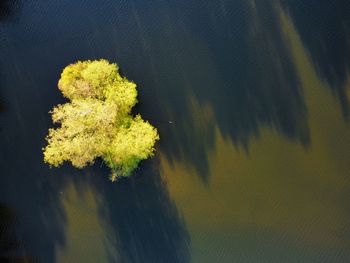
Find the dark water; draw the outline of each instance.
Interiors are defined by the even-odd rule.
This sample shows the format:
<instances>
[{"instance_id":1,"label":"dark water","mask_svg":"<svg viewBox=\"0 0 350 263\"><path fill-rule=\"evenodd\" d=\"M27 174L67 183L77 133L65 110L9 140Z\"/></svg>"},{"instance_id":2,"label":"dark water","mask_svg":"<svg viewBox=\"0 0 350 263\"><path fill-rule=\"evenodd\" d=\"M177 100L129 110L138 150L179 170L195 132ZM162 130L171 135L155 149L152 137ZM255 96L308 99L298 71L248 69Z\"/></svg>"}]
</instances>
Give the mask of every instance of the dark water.
<instances>
[{"instance_id":1,"label":"dark water","mask_svg":"<svg viewBox=\"0 0 350 263\"><path fill-rule=\"evenodd\" d=\"M15 258L19 262L152 262L211 262L350 262L350 129L349 124L350 2L346 0L249 0L194 1L190 0L165 1L59 0L1 0L0 5L0 92L1 102L0 125L1 140L0 213L0 262ZM48 128L53 127L48 112L54 105L65 102L56 86L62 69L68 64L79 60L104 58L118 63L124 74L138 84L140 102L135 109L159 129L161 137L156 157L143 163L131 178L112 184L107 180L108 170L98 161L95 166L80 171L67 165L59 169L51 169L44 164L41 151Z\"/></svg>"}]
</instances>

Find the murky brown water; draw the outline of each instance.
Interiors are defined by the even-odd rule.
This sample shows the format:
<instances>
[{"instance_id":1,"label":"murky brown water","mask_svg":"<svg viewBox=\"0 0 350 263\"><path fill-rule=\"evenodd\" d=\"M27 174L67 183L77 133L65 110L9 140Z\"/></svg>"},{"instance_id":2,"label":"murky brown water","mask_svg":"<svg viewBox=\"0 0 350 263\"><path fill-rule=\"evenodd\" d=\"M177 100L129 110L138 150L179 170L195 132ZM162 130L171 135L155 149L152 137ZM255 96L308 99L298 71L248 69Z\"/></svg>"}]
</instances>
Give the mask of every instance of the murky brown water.
<instances>
[{"instance_id":1,"label":"murky brown water","mask_svg":"<svg viewBox=\"0 0 350 263\"><path fill-rule=\"evenodd\" d=\"M79 0L75 1L4 1L0 6L0 26L1 162L0 194L2 231L0 258L18 257L24 262L192 262L196 263L213 262L348 262L350 258L350 129L348 118L350 51L350 4L345 1L253 1L108 1ZM50 169L42 161L41 149L48 128L52 126L48 112L52 106L64 101L55 85L64 66L79 59L91 59L105 58L118 63L124 74L138 84L140 102L136 110L159 129L161 137L156 158L143 163L132 177L113 184L108 181L108 170L98 161L95 166L79 171L67 165L59 169Z\"/></svg>"}]
</instances>

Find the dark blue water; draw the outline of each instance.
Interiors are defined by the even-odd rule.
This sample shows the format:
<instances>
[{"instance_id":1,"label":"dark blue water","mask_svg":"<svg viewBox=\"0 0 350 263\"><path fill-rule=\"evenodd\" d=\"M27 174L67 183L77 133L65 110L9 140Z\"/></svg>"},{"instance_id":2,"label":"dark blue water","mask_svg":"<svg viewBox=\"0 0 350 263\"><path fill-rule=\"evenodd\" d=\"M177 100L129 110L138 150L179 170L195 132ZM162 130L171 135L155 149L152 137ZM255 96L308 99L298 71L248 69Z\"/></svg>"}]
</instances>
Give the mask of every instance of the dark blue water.
<instances>
[{"instance_id":1,"label":"dark blue water","mask_svg":"<svg viewBox=\"0 0 350 263\"><path fill-rule=\"evenodd\" d=\"M328 1L278 0L163 1L59 0L1 0L0 5L0 143L1 147L0 206L0 262L7 262L12 257L21 262L143 262L199 262L350 262L350 129L349 125L350 3L345 0ZM100 58L118 63L124 75L138 84L139 102L135 110L159 129L161 138L155 159L144 161L132 177L112 184L108 179L108 169L98 160L94 166L78 171L67 164L58 169L50 169L43 161L42 149L48 129L53 126L48 111L55 105L65 102L56 85L63 67L75 61Z\"/></svg>"}]
</instances>

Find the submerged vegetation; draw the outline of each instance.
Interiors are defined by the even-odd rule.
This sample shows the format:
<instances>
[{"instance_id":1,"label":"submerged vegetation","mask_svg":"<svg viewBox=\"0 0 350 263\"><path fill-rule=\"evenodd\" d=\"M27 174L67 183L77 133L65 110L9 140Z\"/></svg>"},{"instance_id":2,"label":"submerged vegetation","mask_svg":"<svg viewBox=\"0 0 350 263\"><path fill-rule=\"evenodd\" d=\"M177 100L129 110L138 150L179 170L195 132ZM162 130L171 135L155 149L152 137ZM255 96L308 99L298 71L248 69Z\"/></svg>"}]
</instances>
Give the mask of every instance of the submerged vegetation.
<instances>
[{"instance_id":1,"label":"submerged vegetation","mask_svg":"<svg viewBox=\"0 0 350 263\"><path fill-rule=\"evenodd\" d=\"M140 161L154 155L154 144L159 138L157 130L150 124L142 119L140 115L132 116L131 109L137 102L137 95L136 84L121 76L117 65L109 63L107 60L85 61L69 65L63 70L58 86L63 95L71 101L55 107L51 111L53 122L61 124L59 128L49 129L49 133L46 138L48 144L44 149L44 161L57 168L65 161L70 161L74 167L82 168L89 164L93 164L96 158L101 158L112 171L111 176L112 181L116 180L118 176L129 176L138 165Z\"/></svg>"}]
</instances>

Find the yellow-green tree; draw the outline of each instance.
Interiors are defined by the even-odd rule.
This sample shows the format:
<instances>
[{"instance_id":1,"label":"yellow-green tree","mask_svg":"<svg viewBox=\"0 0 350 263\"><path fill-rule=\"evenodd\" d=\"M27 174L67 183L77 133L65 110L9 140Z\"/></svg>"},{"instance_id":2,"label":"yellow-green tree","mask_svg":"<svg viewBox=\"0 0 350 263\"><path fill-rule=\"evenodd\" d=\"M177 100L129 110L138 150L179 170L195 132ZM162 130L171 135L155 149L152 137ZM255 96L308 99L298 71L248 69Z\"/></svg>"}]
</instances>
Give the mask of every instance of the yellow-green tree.
<instances>
[{"instance_id":1,"label":"yellow-green tree","mask_svg":"<svg viewBox=\"0 0 350 263\"><path fill-rule=\"evenodd\" d=\"M74 167L82 168L89 164L93 164L96 158L101 158L112 171L110 180L114 181L119 176L129 176L138 165L140 161L154 155L154 144L159 138L157 130L150 124L142 119L140 115L132 116L131 109L137 102L137 92L135 84L119 74L118 65L109 63L106 59L96 61L80 61L65 68L57 85L62 93L70 102L55 107L51 111L53 122L60 124L60 128L50 129L46 138L48 145L43 149L44 155L44 161L57 168L65 161L70 161Z\"/></svg>"}]
</instances>

